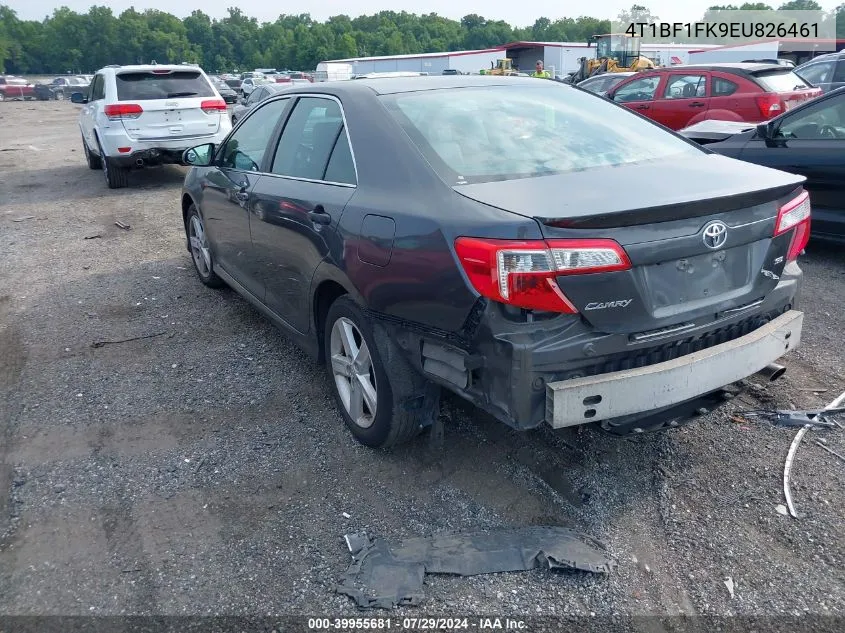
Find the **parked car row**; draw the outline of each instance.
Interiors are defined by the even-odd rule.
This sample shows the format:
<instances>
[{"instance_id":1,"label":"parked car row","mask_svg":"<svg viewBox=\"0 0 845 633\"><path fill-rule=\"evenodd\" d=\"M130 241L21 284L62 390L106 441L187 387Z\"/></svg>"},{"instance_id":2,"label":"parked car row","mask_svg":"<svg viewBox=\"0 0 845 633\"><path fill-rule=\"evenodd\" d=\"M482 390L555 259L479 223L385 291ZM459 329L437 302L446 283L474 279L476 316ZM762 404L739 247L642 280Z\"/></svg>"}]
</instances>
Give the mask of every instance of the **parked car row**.
<instances>
[{"instance_id":1,"label":"parked car row","mask_svg":"<svg viewBox=\"0 0 845 633\"><path fill-rule=\"evenodd\" d=\"M30 100L36 98L35 91L35 86L27 80L9 75L0 75L0 101L23 100Z\"/></svg>"},{"instance_id":2,"label":"parked car row","mask_svg":"<svg viewBox=\"0 0 845 633\"><path fill-rule=\"evenodd\" d=\"M40 100L62 100L69 99L73 93L87 90L90 85L91 78L84 76L63 76L54 78L50 83L45 84L39 83L34 86L35 96Z\"/></svg>"}]
</instances>

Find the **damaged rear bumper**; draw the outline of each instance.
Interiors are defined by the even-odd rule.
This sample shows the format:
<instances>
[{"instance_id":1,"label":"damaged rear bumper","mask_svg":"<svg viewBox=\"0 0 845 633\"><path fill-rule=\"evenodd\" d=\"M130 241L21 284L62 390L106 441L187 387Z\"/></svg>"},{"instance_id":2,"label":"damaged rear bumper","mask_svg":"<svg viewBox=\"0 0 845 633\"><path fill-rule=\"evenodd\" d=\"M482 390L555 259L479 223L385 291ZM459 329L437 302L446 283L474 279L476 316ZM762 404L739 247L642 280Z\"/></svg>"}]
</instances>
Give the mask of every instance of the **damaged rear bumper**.
<instances>
[{"instance_id":1,"label":"damaged rear bumper","mask_svg":"<svg viewBox=\"0 0 845 633\"><path fill-rule=\"evenodd\" d=\"M546 386L546 420L554 429L643 413L685 402L756 373L800 343L803 320L803 312L791 310L743 337L668 361L644 367L595 376L550 383Z\"/></svg>"},{"instance_id":2,"label":"damaged rear bumper","mask_svg":"<svg viewBox=\"0 0 845 633\"><path fill-rule=\"evenodd\" d=\"M598 332L578 315L562 315L530 321L500 304L480 300L459 332L440 332L381 315L376 315L409 362L429 380L457 394L504 423L520 431L547 424L558 427L597 422L617 434L641 428L657 428L661 422L673 427L691 418L699 409L711 409L724 401L720 389L755 373L799 344L802 319L792 314L800 297L801 269L790 268L770 295L742 306L732 306L697 316L690 328L669 327L642 335ZM641 396L641 387L619 390L633 376L658 376L652 387L657 390L666 377L653 373L658 365L665 369L678 367L671 379L682 382L681 371L696 374L674 395L664 393L658 398ZM765 333L771 331L770 323L790 321L790 345L777 347ZM709 375L707 382L701 381L700 359L715 358L714 347L728 355L719 361L705 361ZM734 366L733 357L740 352L748 360ZM601 395L600 407L588 406L596 395ZM598 393L588 388L597 385L608 386ZM582 385L575 391L568 391L569 385Z\"/></svg>"}]
</instances>

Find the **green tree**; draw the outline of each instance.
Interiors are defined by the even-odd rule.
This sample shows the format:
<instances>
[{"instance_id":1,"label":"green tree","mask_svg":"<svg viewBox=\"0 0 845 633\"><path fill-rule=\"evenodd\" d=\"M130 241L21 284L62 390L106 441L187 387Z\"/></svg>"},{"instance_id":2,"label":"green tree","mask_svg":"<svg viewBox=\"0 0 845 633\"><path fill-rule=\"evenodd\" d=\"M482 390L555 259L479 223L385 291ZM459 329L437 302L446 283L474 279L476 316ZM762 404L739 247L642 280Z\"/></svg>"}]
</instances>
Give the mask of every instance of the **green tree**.
<instances>
[{"instance_id":1,"label":"green tree","mask_svg":"<svg viewBox=\"0 0 845 633\"><path fill-rule=\"evenodd\" d=\"M820 4L814 0L794 0L785 3L778 7L778 10L822 11L822 8Z\"/></svg>"}]
</instances>

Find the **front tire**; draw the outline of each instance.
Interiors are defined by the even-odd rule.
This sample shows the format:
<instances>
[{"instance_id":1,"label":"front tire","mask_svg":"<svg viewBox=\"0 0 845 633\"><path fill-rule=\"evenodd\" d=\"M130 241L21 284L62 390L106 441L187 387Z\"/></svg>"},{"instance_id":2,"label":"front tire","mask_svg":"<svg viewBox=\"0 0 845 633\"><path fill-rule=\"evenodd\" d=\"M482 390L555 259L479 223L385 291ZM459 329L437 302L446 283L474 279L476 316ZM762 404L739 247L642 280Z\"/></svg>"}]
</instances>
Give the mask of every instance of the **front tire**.
<instances>
[{"instance_id":1,"label":"front tire","mask_svg":"<svg viewBox=\"0 0 845 633\"><path fill-rule=\"evenodd\" d=\"M88 146L83 136L83 147L84 153L89 169L94 170L101 170L102 168L101 158L93 154L88 147Z\"/></svg>"},{"instance_id":2,"label":"front tire","mask_svg":"<svg viewBox=\"0 0 845 633\"><path fill-rule=\"evenodd\" d=\"M201 282L208 287L217 288L224 286L223 280L215 274L213 259L207 235L205 231L203 220L195 205L191 203L186 219L186 230L190 249L195 268Z\"/></svg>"},{"instance_id":3,"label":"front tire","mask_svg":"<svg viewBox=\"0 0 845 633\"><path fill-rule=\"evenodd\" d=\"M370 323L359 306L347 295L338 298L329 309L325 323L324 341L327 370L337 405L345 424L358 442L369 447L388 448L408 441L420 433L433 413L420 406L409 406L412 401L423 402L427 381L413 370L386 336L377 343Z\"/></svg>"}]
</instances>

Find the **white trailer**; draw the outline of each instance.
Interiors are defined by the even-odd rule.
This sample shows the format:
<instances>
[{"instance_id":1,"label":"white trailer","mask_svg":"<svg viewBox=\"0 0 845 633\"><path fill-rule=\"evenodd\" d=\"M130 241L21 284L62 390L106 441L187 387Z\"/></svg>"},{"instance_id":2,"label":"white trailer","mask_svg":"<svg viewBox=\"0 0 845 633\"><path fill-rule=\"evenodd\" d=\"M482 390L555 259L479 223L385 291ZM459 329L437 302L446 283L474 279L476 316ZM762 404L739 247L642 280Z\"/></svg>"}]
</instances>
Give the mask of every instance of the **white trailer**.
<instances>
[{"instance_id":1,"label":"white trailer","mask_svg":"<svg viewBox=\"0 0 845 633\"><path fill-rule=\"evenodd\" d=\"M353 66L351 63L337 62L320 62L317 66L314 78L316 82L334 81L343 80L350 80L353 76Z\"/></svg>"}]
</instances>

